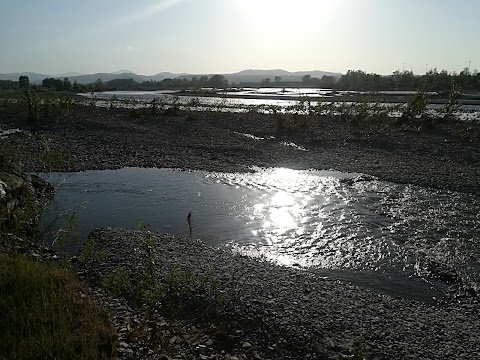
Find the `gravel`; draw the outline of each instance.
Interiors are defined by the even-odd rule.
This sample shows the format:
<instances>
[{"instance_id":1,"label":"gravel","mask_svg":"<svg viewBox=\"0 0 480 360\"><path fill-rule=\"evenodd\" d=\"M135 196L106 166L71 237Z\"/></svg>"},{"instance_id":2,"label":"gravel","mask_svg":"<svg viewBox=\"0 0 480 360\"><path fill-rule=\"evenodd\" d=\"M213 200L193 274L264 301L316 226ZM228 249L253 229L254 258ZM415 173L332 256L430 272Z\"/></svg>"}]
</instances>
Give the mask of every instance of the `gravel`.
<instances>
[{"instance_id":1,"label":"gravel","mask_svg":"<svg viewBox=\"0 0 480 360\"><path fill-rule=\"evenodd\" d=\"M214 249L198 241L157 234L152 235L156 244L155 259L160 275L179 268L190 274L212 274L222 289L235 295L220 322L202 322L197 319L173 319L163 314L147 314L121 297L116 298L102 291L102 279L119 266L126 267L134 280L142 270L142 258L133 245L145 236L137 231L124 229L98 229L91 234L100 251L105 251L106 258L77 265L77 274L89 283L99 301L110 309L119 334L118 353L120 359L336 359L340 353L347 353L357 340L366 345L367 359L480 359L479 307L475 299L446 305L442 307L393 298L322 277L306 270L295 270L236 255L224 249ZM27 122L25 115L13 106L0 109L1 129L18 128L22 132L8 136L8 140L20 150L14 156L27 171L73 171L120 168L125 166L182 168L229 172L250 171L252 166L269 167L282 166L300 169L332 169L349 172L360 172L376 176L383 180L479 194L480 156L480 125L473 123L438 124L434 128L397 126L387 119L382 124L357 124L341 118L307 118L284 115L284 121L292 125L289 130L278 128L278 117L257 114L237 114L209 112L169 116L114 109L81 108L34 123ZM60 161L44 161L52 149L66 150L68 154L60 152ZM293 143L303 148L284 145Z\"/></svg>"},{"instance_id":2,"label":"gravel","mask_svg":"<svg viewBox=\"0 0 480 360\"><path fill-rule=\"evenodd\" d=\"M291 130L278 129L278 119L274 115L203 112L174 116L135 113L133 118L128 110L112 109L81 108L70 113L59 115L52 120L42 120L36 123L28 122L15 112L0 109L0 121L5 122L5 126L27 131L10 137L21 150L18 156L27 171L74 171L131 167L159 167L182 168L227 172L250 171L251 167L288 167L298 169L332 169L348 172L360 172L376 176L383 180L479 194L478 178L480 174L480 124L464 122L437 125L433 128L399 126L391 119L386 119L380 124L356 124L341 118L306 118L284 115L286 122L291 124ZM42 157L47 149L64 149L73 161L45 161ZM287 145L292 143L305 149Z\"/></svg>"},{"instance_id":3,"label":"gravel","mask_svg":"<svg viewBox=\"0 0 480 360\"><path fill-rule=\"evenodd\" d=\"M204 324L197 329L193 320L172 326L161 316L155 320L159 328L170 329L168 335L162 334L169 345L175 345L179 358L190 359L200 358L201 350L206 358L221 359L235 356L239 359L337 359L340 354L348 354L357 340L366 346L367 359L480 359L480 315L478 303L451 304L443 307L425 305L417 302L401 300L368 291L303 270L282 267L235 254L225 249L212 248L198 240L184 239L165 234L148 233L155 244L154 258L160 277L174 270L197 274L210 274L220 282L220 289L233 291L232 305L221 320L229 323L228 339L213 347L220 337L217 333L221 328L218 323ZM101 280L117 267L124 267L134 277L141 272L143 262L140 248L146 233L136 230L106 228L94 230L89 237L95 241L98 251L106 254L102 260L88 262L78 267L77 274L98 289ZM120 358L146 358L149 349L145 344L124 340L126 331L120 331ZM125 327L125 323L142 323L140 314L115 302L117 327ZM200 333L195 341L191 342L191 331ZM153 348L154 353L158 355L159 348ZM172 328L182 329L172 333Z\"/></svg>"}]
</instances>

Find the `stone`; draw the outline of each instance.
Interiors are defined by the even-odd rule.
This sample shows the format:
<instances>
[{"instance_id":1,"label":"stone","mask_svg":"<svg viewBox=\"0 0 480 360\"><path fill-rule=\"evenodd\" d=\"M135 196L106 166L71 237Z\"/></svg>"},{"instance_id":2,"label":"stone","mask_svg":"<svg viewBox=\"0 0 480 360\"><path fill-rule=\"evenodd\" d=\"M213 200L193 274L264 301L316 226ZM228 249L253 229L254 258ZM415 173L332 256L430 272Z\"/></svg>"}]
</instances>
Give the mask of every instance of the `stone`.
<instances>
[{"instance_id":1,"label":"stone","mask_svg":"<svg viewBox=\"0 0 480 360\"><path fill-rule=\"evenodd\" d=\"M211 339L208 339L205 343L206 346L211 347L214 343L215 342Z\"/></svg>"}]
</instances>

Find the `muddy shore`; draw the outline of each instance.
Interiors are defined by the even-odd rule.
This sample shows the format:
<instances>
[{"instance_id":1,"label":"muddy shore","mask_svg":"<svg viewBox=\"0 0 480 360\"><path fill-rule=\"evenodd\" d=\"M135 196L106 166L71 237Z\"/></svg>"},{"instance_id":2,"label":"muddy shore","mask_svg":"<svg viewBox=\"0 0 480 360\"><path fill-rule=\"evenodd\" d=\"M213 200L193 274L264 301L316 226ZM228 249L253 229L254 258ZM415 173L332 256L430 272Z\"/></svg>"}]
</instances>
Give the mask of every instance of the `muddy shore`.
<instances>
[{"instance_id":1,"label":"muddy shore","mask_svg":"<svg viewBox=\"0 0 480 360\"><path fill-rule=\"evenodd\" d=\"M0 125L1 129L18 128L23 131L8 138L19 151L13 155L26 171L78 171L92 169L110 169L128 166L147 167L165 167L229 172L252 171L252 167L286 167L298 169L330 169L374 175L383 180L469 193L473 196L480 196L478 178L480 174L480 125L471 123L430 124L422 122L407 126L395 124L391 118L369 124L346 118L313 118L290 115L275 116L252 113L242 114L208 112L198 113L156 114L146 110L138 111L114 109L81 108L34 122L28 121L25 113L13 107L0 109ZM205 335L205 346L217 349L207 353L219 359L334 359L351 349L355 339L367 344L368 359L474 359L480 357L480 310L475 300L438 307L394 299L307 273L231 255L227 252L206 247L202 243L155 234L159 248L155 254L157 262L171 268L181 267L191 272L206 271L213 273L224 287L230 286L231 274L243 268L248 274L241 286L232 318L234 339L233 349L222 354L213 335ZM91 236L108 256L99 262L80 269L79 275L90 283L95 290L100 288L101 278L120 265L134 273L139 263L134 252L124 252L125 247L142 237L137 232L123 229L96 230ZM121 342L120 358L149 358L147 347L126 340ZM120 332L125 326L124 317L137 316L125 303L116 303L114 312L123 314L117 325ZM180 357L186 359L205 358L206 352ZM97 291L97 296L107 306L112 303ZM179 353L188 351L188 343L178 345ZM168 342L175 336L169 327ZM51 159L52 150L58 151L56 159Z\"/></svg>"}]
</instances>

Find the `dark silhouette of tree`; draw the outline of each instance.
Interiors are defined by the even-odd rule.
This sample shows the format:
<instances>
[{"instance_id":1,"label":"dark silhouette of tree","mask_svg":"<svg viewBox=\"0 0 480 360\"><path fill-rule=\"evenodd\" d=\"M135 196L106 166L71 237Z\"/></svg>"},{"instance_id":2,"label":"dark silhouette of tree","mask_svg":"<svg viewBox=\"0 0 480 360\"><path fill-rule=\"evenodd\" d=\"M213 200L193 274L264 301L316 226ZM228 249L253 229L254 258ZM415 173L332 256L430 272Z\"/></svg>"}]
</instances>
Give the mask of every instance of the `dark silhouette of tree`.
<instances>
[{"instance_id":1,"label":"dark silhouette of tree","mask_svg":"<svg viewBox=\"0 0 480 360\"><path fill-rule=\"evenodd\" d=\"M305 84L303 85L310 83L311 77L311 75L304 75L302 79L302 84Z\"/></svg>"},{"instance_id":2,"label":"dark silhouette of tree","mask_svg":"<svg viewBox=\"0 0 480 360\"><path fill-rule=\"evenodd\" d=\"M228 86L228 81L224 76L219 74L214 74L208 81L208 85L214 88L224 88Z\"/></svg>"},{"instance_id":3,"label":"dark silhouette of tree","mask_svg":"<svg viewBox=\"0 0 480 360\"><path fill-rule=\"evenodd\" d=\"M98 92L104 90L104 84L102 80L101 79L97 79L94 84L93 88L95 92Z\"/></svg>"},{"instance_id":4,"label":"dark silhouette of tree","mask_svg":"<svg viewBox=\"0 0 480 360\"><path fill-rule=\"evenodd\" d=\"M17 89L18 87L18 83L14 81L10 80L0 80L0 89L5 90L10 90Z\"/></svg>"},{"instance_id":5,"label":"dark silhouette of tree","mask_svg":"<svg viewBox=\"0 0 480 360\"><path fill-rule=\"evenodd\" d=\"M480 91L480 73L476 70L471 72L467 67L458 73L454 72L450 73L445 70L430 69L425 75L416 75L411 71L396 71L391 75L381 75L373 73L367 73L361 70L350 70L339 78L334 76L324 75L321 79L307 75L303 76L302 81L288 81L293 86L305 86L343 90L364 91L401 90L416 91L420 89L426 91L449 92L454 84L463 91ZM228 86L228 81L223 75L215 74L210 78L206 76L188 78L184 77L164 79L160 81L150 80L139 83L132 79L117 79L108 81L104 84L101 80L88 84L80 84L74 81L73 85L66 79L45 78L42 82L43 86L54 90L87 91L117 90L156 89L168 88L173 89L179 89L210 87L221 89ZM3 89L11 88L18 89L20 82L8 82L2 81L0 85ZM265 78L256 84L266 86L273 84L271 78ZM275 83L280 82L281 76L275 76Z\"/></svg>"},{"instance_id":6,"label":"dark silhouette of tree","mask_svg":"<svg viewBox=\"0 0 480 360\"><path fill-rule=\"evenodd\" d=\"M72 84L68 77L65 77L63 80L63 90L67 91L71 91L72 89Z\"/></svg>"},{"instance_id":7,"label":"dark silhouette of tree","mask_svg":"<svg viewBox=\"0 0 480 360\"><path fill-rule=\"evenodd\" d=\"M265 78L261 80L261 84L264 85L269 85L271 80L269 79L271 78Z\"/></svg>"},{"instance_id":8,"label":"dark silhouette of tree","mask_svg":"<svg viewBox=\"0 0 480 360\"><path fill-rule=\"evenodd\" d=\"M30 85L28 76L23 75L19 77L19 87L22 88L28 88Z\"/></svg>"},{"instance_id":9,"label":"dark silhouette of tree","mask_svg":"<svg viewBox=\"0 0 480 360\"><path fill-rule=\"evenodd\" d=\"M323 88L333 88L337 82L335 77L333 76L323 75L321 79L319 80L318 85Z\"/></svg>"},{"instance_id":10,"label":"dark silhouette of tree","mask_svg":"<svg viewBox=\"0 0 480 360\"><path fill-rule=\"evenodd\" d=\"M108 89L115 90L119 89L128 90L132 90L138 87L139 83L135 82L133 78L128 78L130 79L115 79L105 82L105 87ZM150 82L146 82L146 86L147 88Z\"/></svg>"},{"instance_id":11,"label":"dark silhouette of tree","mask_svg":"<svg viewBox=\"0 0 480 360\"><path fill-rule=\"evenodd\" d=\"M60 91L64 90L64 84L63 80L52 78L46 78L42 80L42 86L45 87L49 88L52 90Z\"/></svg>"}]
</instances>

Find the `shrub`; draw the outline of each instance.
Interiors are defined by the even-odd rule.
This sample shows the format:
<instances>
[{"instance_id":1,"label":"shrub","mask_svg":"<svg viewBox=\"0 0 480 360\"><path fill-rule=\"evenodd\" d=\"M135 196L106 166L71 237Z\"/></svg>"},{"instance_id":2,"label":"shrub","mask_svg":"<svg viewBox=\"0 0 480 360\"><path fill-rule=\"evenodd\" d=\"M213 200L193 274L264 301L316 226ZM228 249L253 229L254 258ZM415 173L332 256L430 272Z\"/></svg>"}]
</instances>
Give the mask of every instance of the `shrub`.
<instances>
[{"instance_id":1,"label":"shrub","mask_svg":"<svg viewBox=\"0 0 480 360\"><path fill-rule=\"evenodd\" d=\"M443 110L444 115L443 118L446 119L452 118L454 112L458 110L459 109L459 105L457 101L461 93L460 89L454 84L452 84L452 87L449 93L448 100L446 104L444 105Z\"/></svg>"},{"instance_id":2,"label":"shrub","mask_svg":"<svg viewBox=\"0 0 480 360\"><path fill-rule=\"evenodd\" d=\"M411 119L420 117L425 114L427 106L427 99L426 92L422 89L418 90L412 97L407 104L407 107L405 111L402 116L407 117Z\"/></svg>"}]
</instances>

